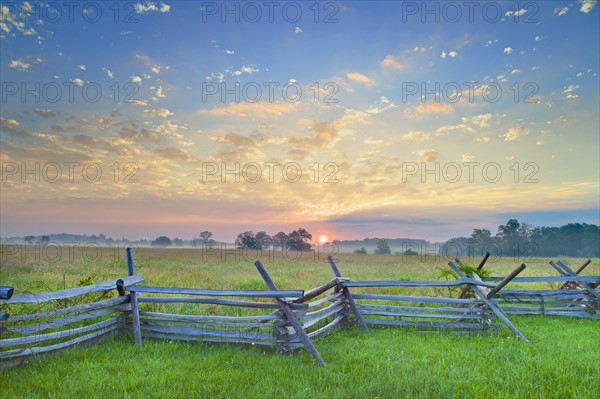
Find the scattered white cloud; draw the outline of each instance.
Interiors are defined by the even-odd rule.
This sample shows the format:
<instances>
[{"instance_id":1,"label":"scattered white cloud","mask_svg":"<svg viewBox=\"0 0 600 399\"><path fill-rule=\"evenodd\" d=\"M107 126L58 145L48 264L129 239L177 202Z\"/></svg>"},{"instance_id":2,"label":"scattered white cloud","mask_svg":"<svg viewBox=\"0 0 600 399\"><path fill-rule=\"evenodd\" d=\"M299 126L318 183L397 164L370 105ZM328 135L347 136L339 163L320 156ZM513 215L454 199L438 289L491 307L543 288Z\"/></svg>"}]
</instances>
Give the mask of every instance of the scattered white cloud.
<instances>
[{"instance_id":1,"label":"scattered white cloud","mask_svg":"<svg viewBox=\"0 0 600 399\"><path fill-rule=\"evenodd\" d=\"M87 69L85 65L79 65L79 69L85 71L87 70L85 69Z\"/></svg>"},{"instance_id":2,"label":"scattered white cloud","mask_svg":"<svg viewBox=\"0 0 600 399\"><path fill-rule=\"evenodd\" d=\"M224 52L224 53L228 55L232 55L236 52L233 50L226 49L222 51Z\"/></svg>"},{"instance_id":3,"label":"scattered white cloud","mask_svg":"<svg viewBox=\"0 0 600 399\"><path fill-rule=\"evenodd\" d=\"M78 86L83 86L84 82L82 79L76 78L74 79L72 79L73 84L74 83Z\"/></svg>"},{"instance_id":4,"label":"scattered white cloud","mask_svg":"<svg viewBox=\"0 0 600 399\"><path fill-rule=\"evenodd\" d=\"M303 30L299 27L295 27L295 28L294 32L298 34L299 33L303 33Z\"/></svg>"},{"instance_id":5,"label":"scattered white cloud","mask_svg":"<svg viewBox=\"0 0 600 399\"><path fill-rule=\"evenodd\" d=\"M366 85L370 85L374 82L367 76L363 74L356 72L351 72L347 74L348 79L349 79L358 83Z\"/></svg>"},{"instance_id":6,"label":"scattered white cloud","mask_svg":"<svg viewBox=\"0 0 600 399\"><path fill-rule=\"evenodd\" d=\"M581 5L580 10L582 12L587 14L588 13L593 9L597 1L595 0L580 0Z\"/></svg>"},{"instance_id":7,"label":"scattered white cloud","mask_svg":"<svg viewBox=\"0 0 600 399\"><path fill-rule=\"evenodd\" d=\"M437 150L428 149L430 150L422 150L417 152L422 162L434 162L438 159L439 153Z\"/></svg>"},{"instance_id":8,"label":"scattered white cloud","mask_svg":"<svg viewBox=\"0 0 600 399\"><path fill-rule=\"evenodd\" d=\"M141 85L142 81L142 79L141 77L136 75L132 75L131 78L130 77L132 83L137 83L135 84Z\"/></svg>"},{"instance_id":9,"label":"scattered white cloud","mask_svg":"<svg viewBox=\"0 0 600 399\"><path fill-rule=\"evenodd\" d=\"M470 117L462 117L461 120L464 123L469 123L476 126L481 128L488 127L489 123L492 119L492 115L488 113L484 114L481 114Z\"/></svg>"},{"instance_id":10,"label":"scattered white cloud","mask_svg":"<svg viewBox=\"0 0 600 399\"><path fill-rule=\"evenodd\" d=\"M543 39L543 38L539 36L535 36L534 40L537 42L542 41Z\"/></svg>"},{"instance_id":11,"label":"scattered white cloud","mask_svg":"<svg viewBox=\"0 0 600 399\"><path fill-rule=\"evenodd\" d=\"M566 6L561 9L562 8L555 8L554 13L554 14L559 16L559 17L565 14L569 11L569 7L566 7Z\"/></svg>"},{"instance_id":12,"label":"scattered white cloud","mask_svg":"<svg viewBox=\"0 0 600 399\"><path fill-rule=\"evenodd\" d=\"M505 141L515 141L520 139L520 138L529 134L529 130L524 126L520 125L515 127L510 128L504 136Z\"/></svg>"},{"instance_id":13,"label":"scattered white cloud","mask_svg":"<svg viewBox=\"0 0 600 399\"><path fill-rule=\"evenodd\" d=\"M505 16L509 17L514 16L518 17L526 13L528 11L525 9L521 9L517 11L510 11L506 12Z\"/></svg>"},{"instance_id":14,"label":"scattered white cloud","mask_svg":"<svg viewBox=\"0 0 600 399\"><path fill-rule=\"evenodd\" d=\"M30 68L30 64L28 63L26 63L20 60L12 60L9 65L10 69L11 68L17 69L22 71L26 71Z\"/></svg>"},{"instance_id":15,"label":"scattered white cloud","mask_svg":"<svg viewBox=\"0 0 600 399\"><path fill-rule=\"evenodd\" d=\"M127 102L134 105L147 106L149 105L148 101L144 100L132 99Z\"/></svg>"},{"instance_id":16,"label":"scattered white cloud","mask_svg":"<svg viewBox=\"0 0 600 399\"><path fill-rule=\"evenodd\" d=\"M565 99L570 100L576 99L580 96L574 92L578 89L579 89L579 85L570 85L566 87L565 87L561 94L563 94Z\"/></svg>"},{"instance_id":17,"label":"scattered white cloud","mask_svg":"<svg viewBox=\"0 0 600 399\"><path fill-rule=\"evenodd\" d=\"M464 153L466 154L462 154L461 161L462 162L472 162L474 160L474 156L470 154Z\"/></svg>"},{"instance_id":18,"label":"scattered white cloud","mask_svg":"<svg viewBox=\"0 0 600 399\"><path fill-rule=\"evenodd\" d=\"M430 140L432 136L422 131L410 131L402 136L400 140L407 141L423 141Z\"/></svg>"},{"instance_id":19,"label":"scattered white cloud","mask_svg":"<svg viewBox=\"0 0 600 399\"><path fill-rule=\"evenodd\" d=\"M511 75L514 75L519 73L522 71L519 69L515 69L511 71Z\"/></svg>"},{"instance_id":20,"label":"scattered white cloud","mask_svg":"<svg viewBox=\"0 0 600 399\"><path fill-rule=\"evenodd\" d=\"M163 92L163 90L162 86L159 86L156 90L156 97L161 98L165 98L166 96Z\"/></svg>"},{"instance_id":21,"label":"scattered white cloud","mask_svg":"<svg viewBox=\"0 0 600 399\"><path fill-rule=\"evenodd\" d=\"M405 68L405 65L400 62L392 55L386 55L380 64L382 68L387 68L399 70Z\"/></svg>"},{"instance_id":22,"label":"scattered white cloud","mask_svg":"<svg viewBox=\"0 0 600 399\"><path fill-rule=\"evenodd\" d=\"M236 70L230 73L234 76L239 76L243 74L243 73L250 74L254 73L259 72L259 69L253 66L243 66L238 70Z\"/></svg>"},{"instance_id":23,"label":"scattered white cloud","mask_svg":"<svg viewBox=\"0 0 600 399\"><path fill-rule=\"evenodd\" d=\"M152 117L157 116L162 118L166 118L174 114L166 108L160 108L162 109L155 110L153 109L149 110L145 110L143 111L146 116Z\"/></svg>"},{"instance_id":24,"label":"scattered white cloud","mask_svg":"<svg viewBox=\"0 0 600 399\"><path fill-rule=\"evenodd\" d=\"M111 71L104 67L101 69L106 73L109 78L113 79L114 77L114 72Z\"/></svg>"},{"instance_id":25,"label":"scattered white cloud","mask_svg":"<svg viewBox=\"0 0 600 399\"><path fill-rule=\"evenodd\" d=\"M511 54L513 51L514 50L510 47L505 47L503 51L506 54Z\"/></svg>"},{"instance_id":26,"label":"scattered white cloud","mask_svg":"<svg viewBox=\"0 0 600 399\"><path fill-rule=\"evenodd\" d=\"M154 12L158 12L165 13L170 11L170 5L164 4L166 3L160 2L158 5L154 2L148 2L143 3L139 2L134 4L134 8L136 13L146 13L150 11Z\"/></svg>"},{"instance_id":27,"label":"scattered white cloud","mask_svg":"<svg viewBox=\"0 0 600 399\"><path fill-rule=\"evenodd\" d=\"M453 113L453 106L447 103L437 102L424 102L415 107L406 110L405 115L410 116L415 114L418 116L432 114L444 114Z\"/></svg>"}]
</instances>

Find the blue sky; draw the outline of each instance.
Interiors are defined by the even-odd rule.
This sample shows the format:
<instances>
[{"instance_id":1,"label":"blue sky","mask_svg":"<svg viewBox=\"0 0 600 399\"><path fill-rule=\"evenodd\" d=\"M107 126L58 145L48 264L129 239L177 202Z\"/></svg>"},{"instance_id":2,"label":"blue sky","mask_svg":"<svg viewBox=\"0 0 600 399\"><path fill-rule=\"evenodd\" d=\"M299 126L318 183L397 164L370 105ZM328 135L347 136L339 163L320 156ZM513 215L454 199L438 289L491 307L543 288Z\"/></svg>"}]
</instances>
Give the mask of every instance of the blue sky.
<instances>
[{"instance_id":1,"label":"blue sky","mask_svg":"<svg viewBox=\"0 0 600 399\"><path fill-rule=\"evenodd\" d=\"M332 2L135 2L77 4L70 14L67 3L2 2L0 33L2 86L1 133L2 188L0 236L66 232L152 238L164 234L188 239L207 229L226 242L243 230L288 231L303 225L316 234L339 239L372 236L425 238L435 240L469 234L475 226L493 230L512 215L533 224L556 225L571 222L599 223L599 22L597 1L497 2Z\"/></svg>"}]
</instances>

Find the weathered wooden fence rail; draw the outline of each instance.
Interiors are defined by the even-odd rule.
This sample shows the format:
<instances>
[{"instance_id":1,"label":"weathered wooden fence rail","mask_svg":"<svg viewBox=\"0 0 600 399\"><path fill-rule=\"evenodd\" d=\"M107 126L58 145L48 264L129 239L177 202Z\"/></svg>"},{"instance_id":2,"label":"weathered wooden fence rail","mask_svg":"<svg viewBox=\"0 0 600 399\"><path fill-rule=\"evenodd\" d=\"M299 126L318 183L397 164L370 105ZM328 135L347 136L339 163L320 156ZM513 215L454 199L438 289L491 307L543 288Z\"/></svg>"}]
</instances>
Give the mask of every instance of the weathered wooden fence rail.
<instances>
[{"instance_id":1,"label":"weathered wooden fence rail","mask_svg":"<svg viewBox=\"0 0 600 399\"><path fill-rule=\"evenodd\" d=\"M102 283L71 289L33 294L16 294L9 300L0 300L0 306L11 309L0 322L0 361L3 366L10 366L20 364L35 355L52 352L97 340L124 326L126 316L130 310L129 295L111 297L115 293L118 280L111 280ZM143 282L142 276L134 275L122 279L125 285ZM107 299L97 300L90 303L90 295L103 294L98 296L108 296ZM13 315L15 310L21 310L26 314ZM24 309L36 306L32 314Z\"/></svg>"},{"instance_id":2,"label":"weathered wooden fence rail","mask_svg":"<svg viewBox=\"0 0 600 399\"><path fill-rule=\"evenodd\" d=\"M152 338L271 346L284 352L305 348L321 366L326 365L312 342L354 321L367 333L369 325L402 326L428 331L442 329L458 333L495 332L504 324L522 341L528 341L508 318L507 314L525 314L566 315L597 319L599 276L578 276L585 265L575 272L563 263L551 264L563 275L547 277L517 277L526 265L522 265L505 277L492 277L484 281L477 274L485 263L486 257L471 277L467 277L453 261L448 264L458 277L453 281L420 282L416 281L352 281L342 275L333 258L328 259L334 276L329 282L310 290L279 290L261 262L254 263L266 285L267 290L228 290L143 286L143 277L135 274L131 252L127 249L128 277L73 289L33 294L18 294L0 301L2 316L0 320L0 366L15 366L34 356L97 341L115 331L130 331L137 345L142 347L142 340ZM562 283L561 289L543 290L508 290L503 287L510 283ZM378 289L408 289L437 290L435 295L406 295L372 292ZM460 298L439 296L440 289L462 287Z\"/></svg>"},{"instance_id":3,"label":"weathered wooden fence rail","mask_svg":"<svg viewBox=\"0 0 600 399\"><path fill-rule=\"evenodd\" d=\"M592 261L588 259L584 264L574 271L562 261L549 262L550 266L558 272L561 276L538 276L518 277L512 278L511 283L534 287L529 288L503 289L497 300L498 304L506 314L523 315L564 316L593 319L600 319L600 291L598 287L600 283L600 276L595 275L579 275ZM488 282L496 282L501 281L506 277L498 276L491 276L483 279ZM459 259L455 260L460 263Z\"/></svg>"}]
</instances>

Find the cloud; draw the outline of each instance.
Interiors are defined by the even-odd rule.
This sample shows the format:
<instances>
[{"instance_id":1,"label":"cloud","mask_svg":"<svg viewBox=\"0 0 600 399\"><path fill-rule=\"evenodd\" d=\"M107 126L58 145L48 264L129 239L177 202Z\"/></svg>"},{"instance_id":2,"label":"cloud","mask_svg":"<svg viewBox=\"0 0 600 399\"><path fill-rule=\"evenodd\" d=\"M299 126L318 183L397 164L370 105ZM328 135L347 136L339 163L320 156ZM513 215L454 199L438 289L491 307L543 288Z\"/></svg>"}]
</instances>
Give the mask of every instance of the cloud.
<instances>
[{"instance_id":1,"label":"cloud","mask_svg":"<svg viewBox=\"0 0 600 399\"><path fill-rule=\"evenodd\" d=\"M575 99L579 97L579 95L574 93L576 91L575 90L579 89L579 85L569 85L562 91L562 95L563 93L565 99L570 100L571 100Z\"/></svg>"},{"instance_id":2,"label":"cloud","mask_svg":"<svg viewBox=\"0 0 600 399\"><path fill-rule=\"evenodd\" d=\"M491 122L492 116L492 115L488 113L484 114L481 114L470 117L462 117L461 120L464 123L469 123L476 126L481 128L490 126L489 125L490 120Z\"/></svg>"},{"instance_id":3,"label":"cloud","mask_svg":"<svg viewBox=\"0 0 600 399\"><path fill-rule=\"evenodd\" d=\"M83 86L84 82L84 81L78 78L74 78L76 79L72 79L73 84L74 83L78 86Z\"/></svg>"},{"instance_id":4,"label":"cloud","mask_svg":"<svg viewBox=\"0 0 600 399\"><path fill-rule=\"evenodd\" d=\"M438 114L447 114L453 112L453 108L450 104L437 102L425 102L427 103L422 103L415 107L406 110L405 114L409 116L414 115L421 116L419 115Z\"/></svg>"},{"instance_id":5,"label":"cloud","mask_svg":"<svg viewBox=\"0 0 600 399\"><path fill-rule=\"evenodd\" d=\"M85 71L86 71L86 66L84 65L79 65L79 69Z\"/></svg>"},{"instance_id":6,"label":"cloud","mask_svg":"<svg viewBox=\"0 0 600 399\"><path fill-rule=\"evenodd\" d=\"M456 131L462 132L473 133L474 129L471 127L465 124L456 124L458 125L453 125L443 126L439 127L436 131L436 136L443 136Z\"/></svg>"},{"instance_id":7,"label":"cloud","mask_svg":"<svg viewBox=\"0 0 600 399\"><path fill-rule=\"evenodd\" d=\"M163 158L172 160L176 160L187 161L191 159L191 156L182 150L178 148L172 147L167 148L154 150L154 153Z\"/></svg>"},{"instance_id":8,"label":"cloud","mask_svg":"<svg viewBox=\"0 0 600 399\"><path fill-rule=\"evenodd\" d=\"M514 75L519 73L522 71L519 69L515 69L511 71L511 75Z\"/></svg>"},{"instance_id":9,"label":"cloud","mask_svg":"<svg viewBox=\"0 0 600 399\"><path fill-rule=\"evenodd\" d=\"M233 76L239 76L243 74L243 73L250 74L254 73L259 72L259 69L253 66L243 66L238 70L232 71L231 74Z\"/></svg>"},{"instance_id":10,"label":"cloud","mask_svg":"<svg viewBox=\"0 0 600 399\"><path fill-rule=\"evenodd\" d=\"M46 118L48 118L56 116L56 114L54 111L47 109L49 110L43 109L35 109L34 112L35 113L40 116Z\"/></svg>"},{"instance_id":11,"label":"cloud","mask_svg":"<svg viewBox=\"0 0 600 399\"><path fill-rule=\"evenodd\" d=\"M145 110L143 111L145 115L151 117L158 116L162 118L166 118L169 116L173 115L173 113L167 109L165 108L160 108L162 109L154 110Z\"/></svg>"},{"instance_id":12,"label":"cloud","mask_svg":"<svg viewBox=\"0 0 600 399\"><path fill-rule=\"evenodd\" d=\"M132 99L127 102L134 105L147 106L149 104L148 101L144 100Z\"/></svg>"},{"instance_id":13,"label":"cloud","mask_svg":"<svg viewBox=\"0 0 600 399\"><path fill-rule=\"evenodd\" d=\"M309 151L300 149L291 149L287 151L286 150L286 155L291 159L297 161L302 161L308 159L311 154Z\"/></svg>"},{"instance_id":14,"label":"cloud","mask_svg":"<svg viewBox=\"0 0 600 399\"><path fill-rule=\"evenodd\" d=\"M289 139L289 143L294 147L299 146L306 147L325 148L334 144L339 140L341 127L340 120L328 121L318 121L312 120L310 128L312 132L308 137L293 137Z\"/></svg>"},{"instance_id":15,"label":"cloud","mask_svg":"<svg viewBox=\"0 0 600 399\"><path fill-rule=\"evenodd\" d=\"M165 13L170 11L170 5L164 4L166 3L161 2L157 5L156 3L150 1L150 2L141 3L141 2L134 4L134 8L136 13L146 13L150 11L154 12L158 12Z\"/></svg>"},{"instance_id":16,"label":"cloud","mask_svg":"<svg viewBox=\"0 0 600 399\"><path fill-rule=\"evenodd\" d=\"M534 40L537 42L542 41L543 39L543 38L539 36L535 36Z\"/></svg>"},{"instance_id":17,"label":"cloud","mask_svg":"<svg viewBox=\"0 0 600 399\"><path fill-rule=\"evenodd\" d=\"M112 79L114 78L114 72L111 71L104 67L102 69L105 73L106 71L107 76Z\"/></svg>"},{"instance_id":18,"label":"cloud","mask_svg":"<svg viewBox=\"0 0 600 399\"><path fill-rule=\"evenodd\" d=\"M10 69L11 68L17 69L22 71L26 71L30 68L30 64L28 63L26 63L20 60L12 60L9 65Z\"/></svg>"},{"instance_id":19,"label":"cloud","mask_svg":"<svg viewBox=\"0 0 600 399\"><path fill-rule=\"evenodd\" d=\"M217 107L207 110L201 110L200 113L221 117L231 117L246 118L251 117L256 118L279 117L294 110L294 104L289 102L285 102L260 102L252 103L248 102L230 103L222 107Z\"/></svg>"},{"instance_id":20,"label":"cloud","mask_svg":"<svg viewBox=\"0 0 600 399\"><path fill-rule=\"evenodd\" d=\"M445 52L447 51L442 51L440 57L444 59L448 56L452 58L454 58L458 55L456 51L451 51L447 53Z\"/></svg>"},{"instance_id":21,"label":"cloud","mask_svg":"<svg viewBox=\"0 0 600 399\"><path fill-rule=\"evenodd\" d=\"M466 154L462 154L461 161L462 162L472 162L474 160L474 156L470 154L464 153Z\"/></svg>"},{"instance_id":22,"label":"cloud","mask_svg":"<svg viewBox=\"0 0 600 399\"><path fill-rule=\"evenodd\" d=\"M141 85L142 83L142 79L141 77L136 75L132 75L131 78L130 77L132 83L137 83L135 84Z\"/></svg>"},{"instance_id":23,"label":"cloud","mask_svg":"<svg viewBox=\"0 0 600 399\"><path fill-rule=\"evenodd\" d=\"M580 10L582 12L587 14L588 13L593 9L596 3L596 0L580 0L581 5Z\"/></svg>"},{"instance_id":24,"label":"cloud","mask_svg":"<svg viewBox=\"0 0 600 399\"><path fill-rule=\"evenodd\" d=\"M392 55L386 55L380 64L382 68L388 68L398 70L405 68L407 66L400 62Z\"/></svg>"},{"instance_id":25,"label":"cloud","mask_svg":"<svg viewBox=\"0 0 600 399\"><path fill-rule=\"evenodd\" d=\"M526 13L528 11L525 9L521 9L517 11L510 11L506 12L505 16L509 17L514 16L518 17Z\"/></svg>"},{"instance_id":26,"label":"cloud","mask_svg":"<svg viewBox=\"0 0 600 399\"><path fill-rule=\"evenodd\" d=\"M223 50L224 53L228 55L232 55L236 52L234 50L230 50L227 49Z\"/></svg>"},{"instance_id":27,"label":"cloud","mask_svg":"<svg viewBox=\"0 0 600 399\"><path fill-rule=\"evenodd\" d=\"M510 47L505 47L503 51L506 54L511 54L513 51L514 50Z\"/></svg>"},{"instance_id":28,"label":"cloud","mask_svg":"<svg viewBox=\"0 0 600 399\"><path fill-rule=\"evenodd\" d=\"M561 9L562 8L555 8L554 13L554 14L559 16L559 17L565 14L569 11L569 7L566 7L566 6Z\"/></svg>"},{"instance_id":29,"label":"cloud","mask_svg":"<svg viewBox=\"0 0 600 399\"><path fill-rule=\"evenodd\" d=\"M509 129L507 133L504 136L505 141L516 141L520 139L520 138L529 134L529 130L524 126L520 125Z\"/></svg>"},{"instance_id":30,"label":"cloud","mask_svg":"<svg viewBox=\"0 0 600 399\"><path fill-rule=\"evenodd\" d=\"M303 30L299 27L295 27L294 33L295 32L296 34L300 33L303 33Z\"/></svg>"},{"instance_id":31,"label":"cloud","mask_svg":"<svg viewBox=\"0 0 600 399\"><path fill-rule=\"evenodd\" d=\"M417 152L422 162L434 162L438 159L439 153L437 150L427 149L429 150L422 150Z\"/></svg>"},{"instance_id":32,"label":"cloud","mask_svg":"<svg viewBox=\"0 0 600 399\"><path fill-rule=\"evenodd\" d=\"M374 83L369 79L369 77L363 74L355 72L351 72L347 74L348 79L352 80L358 83L365 85L370 85Z\"/></svg>"},{"instance_id":33,"label":"cloud","mask_svg":"<svg viewBox=\"0 0 600 399\"><path fill-rule=\"evenodd\" d=\"M407 141L423 141L430 140L432 136L422 131L410 131L402 136L400 140Z\"/></svg>"}]
</instances>

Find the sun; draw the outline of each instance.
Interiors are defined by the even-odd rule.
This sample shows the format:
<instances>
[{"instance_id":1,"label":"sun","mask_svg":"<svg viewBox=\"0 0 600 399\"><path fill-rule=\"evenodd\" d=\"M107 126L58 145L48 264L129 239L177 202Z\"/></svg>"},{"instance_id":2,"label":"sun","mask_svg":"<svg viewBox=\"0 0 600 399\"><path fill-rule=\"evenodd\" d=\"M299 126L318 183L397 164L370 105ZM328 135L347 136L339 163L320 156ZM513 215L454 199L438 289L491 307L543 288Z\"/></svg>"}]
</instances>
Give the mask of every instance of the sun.
<instances>
[{"instance_id":1,"label":"sun","mask_svg":"<svg viewBox=\"0 0 600 399\"><path fill-rule=\"evenodd\" d=\"M328 242L328 237L325 235L321 235L319 240L320 240L321 243L324 243Z\"/></svg>"}]
</instances>

